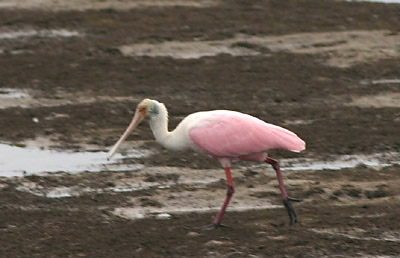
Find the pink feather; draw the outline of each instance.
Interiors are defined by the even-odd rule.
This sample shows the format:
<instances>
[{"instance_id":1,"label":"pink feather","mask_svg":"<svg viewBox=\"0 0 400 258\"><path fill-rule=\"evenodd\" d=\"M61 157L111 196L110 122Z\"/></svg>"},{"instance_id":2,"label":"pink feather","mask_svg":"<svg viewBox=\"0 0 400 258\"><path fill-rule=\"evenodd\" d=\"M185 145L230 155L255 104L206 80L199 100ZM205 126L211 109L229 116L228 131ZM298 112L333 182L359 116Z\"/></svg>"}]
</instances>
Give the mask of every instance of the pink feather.
<instances>
[{"instance_id":1,"label":"pink feather","mask_svg":"<svg viewBox=\"0 0 400 258\"><path fill-rule=\"evenodd\" d=\"M284 149L296 152L301 151L305 149L305 142L292 132L279 126L267 123L259 119L249 115L233 111L220 110L216 111L202 112L208 114L189 130L189 136L195 146L199 149L213 156L220 157L230 158L234 157L249 160L258 160L259 153L263 153L272 149Z\"/></svg>"}]
</instances>

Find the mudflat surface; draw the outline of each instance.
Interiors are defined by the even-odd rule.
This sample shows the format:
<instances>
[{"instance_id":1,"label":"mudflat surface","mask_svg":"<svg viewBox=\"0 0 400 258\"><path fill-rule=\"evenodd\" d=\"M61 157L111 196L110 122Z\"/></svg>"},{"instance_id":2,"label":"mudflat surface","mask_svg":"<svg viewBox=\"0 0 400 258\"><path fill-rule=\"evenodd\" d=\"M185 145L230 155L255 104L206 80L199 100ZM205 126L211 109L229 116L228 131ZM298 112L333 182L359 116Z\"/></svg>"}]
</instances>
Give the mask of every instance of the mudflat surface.
<instances>
[{"instance_id":1,"label":"mudflat surface","mask_svg":"<svg viewBox=\"0 0 400 258\"><path fill-rule=\"evenodd\" d=\"M31 147L51 151L96 152L107 151L126 128L138 102L144 98L153 98L165 103L169 111L170 129L174 128L184 116L196 111L218 109L238 110L292 130L307 142L307 150L299 154L273 150L270 156L284 161L284 178L289 194L305 201L295 204L300 222L289 227L286 212L282 206L274 171L268 165L239 162L232 167L236 192L222 221L230 227L206 231L202 227L211 223L225 196L224 173L217 161L197 154L168 152L156 144L147 123L141 124L120 150L128 156L120 161L129 167L123 171L110 171L107 167L97 172L68 173L62 169L57 173L28 174L22 177L0 177L0 257L397 257L400 252L400 233L398 219L400 213L399 166L400 138L399 134L400 118L400 5L335 1L215 1L36 1L0 1L0 142L20 148ZM323 161L327 164L336 157L347 158L362 157L359 165L335 170L310 167L290 169L291 161ZM130 148L145 154L129 158ZM366 165L371 158L381 157L375 166ZM18 155L6 162L19 163Z\"/></svg>"}]
</instances>

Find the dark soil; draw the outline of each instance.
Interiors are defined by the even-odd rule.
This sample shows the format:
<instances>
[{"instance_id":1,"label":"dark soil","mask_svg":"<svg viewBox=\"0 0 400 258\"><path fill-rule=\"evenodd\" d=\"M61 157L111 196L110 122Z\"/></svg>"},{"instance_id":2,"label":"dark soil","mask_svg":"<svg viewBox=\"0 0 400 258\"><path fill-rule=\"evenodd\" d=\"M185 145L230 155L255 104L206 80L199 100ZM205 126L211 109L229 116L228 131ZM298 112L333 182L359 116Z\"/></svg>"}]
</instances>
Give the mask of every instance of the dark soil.
<instances>
[{"instance_id":1,"label":"dark soil","mask_svg":"<svg viewBox=\"0 0 400 258\"><path fill-rule=\"evenodd\" d=\"M39 136L49 138L60 148L80 150L84 144L93 144L104 150L114 144L129 122L137 103L143 98L153 98L165 103L169 110L170 128L174 128L183 117L195 111L214 109L231 109L251 114L269 122L285 126L296 133L307 142L307 151L299 154L277 151L270 153L274 158L297 157L325 157L329 155L392 152L400 152L400 109L396 107L366 108L345 105L353 96L372 95L382 92L400 92L399 84L365 84L364 80L400 78L400 59L393 58L358 64L347 68L324 66L319 55L264 51L267 55L237 57L226 55L185 60L165 57L125 57L116 48L124 44L172 41L212 40L230 38L239 33L249 35L280 35L293 33L359 30L387 30L399 34L400 22L400 5L311 0L303 1L223 1L218 5L204 8L184 7L153 7L120 11L111 9L79 11L53 11L26 9L0 9L0 26L3 30L42 29L67 29L80 31L83 37L0 39L0 88L31 89L37 99L62 100L67 96L90 97L108 96L111 100L54 106L11 107L0 110L0 140L17 144ZM23 181L35 181L45 187L83 184L92 187L107 187L113 184L106 173L1 179L0 184L0 257L348 257L379 256L396 257L400 254L399 213L399 166L376 171L363 167L339 171L295 172L292 177L313 181L315 185L296 186L288 189L294 196L309 200L296 205L301 222L289 227L285 209L227 212L223 222L231 227L205 231L201 227L212 221L215 212L175 214L168 220L149 218L134 220L118 217L111 212L115 207L129 207L132 195L141 197L143 207L164 205L152 199L152 190L123 193L109 192L84 194L69 198L53 198L39 197L17 189ZM128 141L143 140L145 148L153 149L157 154L139 161L149 166L189 167L199 169L219 168L219 164L207 157L188 153L170 153L151 141L153 137L147 124L143 123ZM148 182L176 180L180 175L169 174L147 177ZM266 191L255 195L260 198L272 199L279 205L279 195ZM45 119L53 114L67 114L62 119ZM360 181L374 186L364 189L358 185ZM111 99L126 96L133 98L117 102ZM211 192L222 185L215 184L207 186ZM309 123L287 123L295 120L313 121ZM128 178L133 171L118 176ZM22 54L12 54L17 50L27 51ZM223 196L214 196L222 202ZM32 122L37 117L40 123Z\"/></svg>"}]
</instances>

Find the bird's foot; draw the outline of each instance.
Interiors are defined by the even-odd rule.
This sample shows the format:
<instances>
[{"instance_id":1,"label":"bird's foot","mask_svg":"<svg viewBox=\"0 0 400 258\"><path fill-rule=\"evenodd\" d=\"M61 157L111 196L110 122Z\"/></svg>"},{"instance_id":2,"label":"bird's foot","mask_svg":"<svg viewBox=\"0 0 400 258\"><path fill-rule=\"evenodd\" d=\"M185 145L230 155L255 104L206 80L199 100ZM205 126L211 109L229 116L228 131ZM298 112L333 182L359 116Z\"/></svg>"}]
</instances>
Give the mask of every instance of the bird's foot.
<instances>
[{"instance_id":1,"label":"bird's foot","mask_svg":"<svg viewBox=\"0 0 400 258\"><path fill-rule=\"evenodd\" d=\"M294 208L293 207L292 202L300 202L303 200L294 198L288 197L284 199L283 198L283 203L288 213L290 220L290 225L294 224L292 223L297 223L297 215Z\"/></svg>"},{"instance_id":2,"label":"bird's foot","mask_svg":"<svg viewBox=\"0 0 400 258\"><path fill-rule=\"evenodd\" d=\"M209 225L204 226L203 229L206 230L211 230L219 228L229 228L228 226L220 223L215 223L215 222Z\"/></svg>"}]
</instances>

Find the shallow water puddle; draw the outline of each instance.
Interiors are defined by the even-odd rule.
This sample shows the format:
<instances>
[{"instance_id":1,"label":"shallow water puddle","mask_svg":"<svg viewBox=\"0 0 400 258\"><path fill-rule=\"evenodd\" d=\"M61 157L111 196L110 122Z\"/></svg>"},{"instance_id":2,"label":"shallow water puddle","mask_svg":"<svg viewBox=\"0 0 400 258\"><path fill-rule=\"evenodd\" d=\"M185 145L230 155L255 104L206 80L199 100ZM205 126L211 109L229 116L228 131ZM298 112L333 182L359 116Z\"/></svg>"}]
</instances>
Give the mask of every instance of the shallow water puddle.
<instances>
[{"instance_id":1,"label":"shallow water puddle","mask_svg":"<svg viewBox=\"0 0 400 258\"><path fill-rule=\"evenodd\" d=\"M41 150L37 148L23 148L0 144L0 151L4 151L5 155L0 158L0 176L23 176L26 174L38 174L44 172L56 172L61 171L71 173L76 173L88 171L126 171L139 170L133 178L119 182L114 182L115 187L93 190L97 192L128 192L142 190L152 188L168 188L173 185L177 184L188 185L196 185L200 186L224 180L224 174L222 169L194 169L178 167L145 167L141 164L121 164L120 159L141 158L150 155L150 152L146 150L134 150L123 156L119 154L111 161L106 160L106 152L61 152L46 150ZM336 156L326 160L313 159L309 158L283 159L280 162L282 171L292 171L310 170L314 171L323 170L338 170L348 168L353 168L359 166L367 166L375 168L380 168L395 165L400 165L400 153L394 152L365 155L350 155ZM270 165L261 164L253 165L249 165L233 169L234 176L237 178L242 171L248 169L260 171L261 174L272 178L276 177ZM83 192L91 192L92 190L86 190ZM10 160L15 160L15 162L7 162ZM17 161L20 156L20 162ZM52 191L50 188L47 192ZM66 191L74 191L69 189Z\"/></svg>"},{"instance_id":2,"label":"shallow water puddle","mask_svg":"<svg viewBox=\"0 0 400 258\"><path fill-rule=\"evenodd\" d=\"M285 159L281 161L282 166L282 170L338 170L348 168L353 168L359 166L366 166L378 168L386 167L394 165L400 165L400 153L396 152L389 152L387 153L381 153L365 155L349 155L335 156L328 160L324 161L316 159Z\"/></svg>"},{"instance_id":3,"label":"shallow water puddle","mask_svg":"<svg viewBox=\"0 0 400 258\"><path fill-rule=\"evenodd\" d=\"M128 165L120 164L119 161L123 158L141 158L145 156L139 151L132 151L126 156L119 154L111 161L107 161L107 152L76 152L64 151L44 150L37 148L24 148L16 146L12 146L5 144L0 144L0 176L5 177L21 176L33 174L38 174L46 172L60 172L77 173L87 171L91 172L106 171L121 171L142 169L143 165Z\"/></svg>"},{"instance_id":4,"label":"shallow water puddle","mask_svg":"<svg viewBox=\"0 0 400 258\"><path fill-rule=\"evenodd\" d=\"M332 156L324 160L322 160L315 158L299 158L283 159L279 161L281 165L281 170L284 171L305 171L309 170L313 171L326 170L339 170L349 168L354 168L358 166L366 166L374 168L381 168L396 165L400 165L400 153L396 152L388 152L386 153L381 153L361 155L344 155ZM270 167L268 165L260 164L249 166L245 166L242 168L249 168L258 170L268 168Z\"/></svg>"},{"instance_id":5,"label":"shallow water puddle","mask_svg":"<svg viewBox=\"0 0 400 258\"><path fill-rule=\"evenodd\" d=\"M23 90L10 88L0 88L0 100L11 99L15 99L24 98L29 96L29 94Z\"/></svg>"},{"instance_id":6,"label":"shallow water puddle","mask_svg":"<svg viewBox=\"0 0 400 258\"><path fill-rule=\"evenodd\" d=\"M39 97L42 93L39 91L35 91L28 89L4 88L0 88L0 109L3 109L13 107L27 108L38 107L51 107L67 105L72 105L87 104L101 102L112 102L135 101L135 102L140 100L130 96L98 96L96 93L94 97L91 93L78 92L74 94L66 93L56 93L53 98L47 98Z\"/></svg>"},{"instance_id":7,"label":"shallow water puddle","mask_svg":"<svg viewBox=\"0 0 400 258\"><path fill-rule=\"evenodd\" d=\"M28 29L29 30L6 31L2 28L0 28L0 41L4 41L24 39L39 38L64 38L77 37L83 35L78 32L65 29L40 30ZM5 53L15 55L28 53L32 53L32 50L26 50L20 49L16 50L10 49L8 50L4 49L0 49L0 55ZM1 10L1 4L0 7Z\"/></svg>"},{"instance_id":8,"label":"shallow water puddle","mask_svg":"<svg viewBox=\"0 0 400 258\"><path fill-rule=\"evenodd\" d=\"M73 37L82 35L80 33L76 31L72 31L65 29L42 30L34 30L32 29L30 30L11 31L7 32L0 32L0 40L8 40L21 38L36 37L52 38L59 37Z\"/></svg>"}]
</instances>

